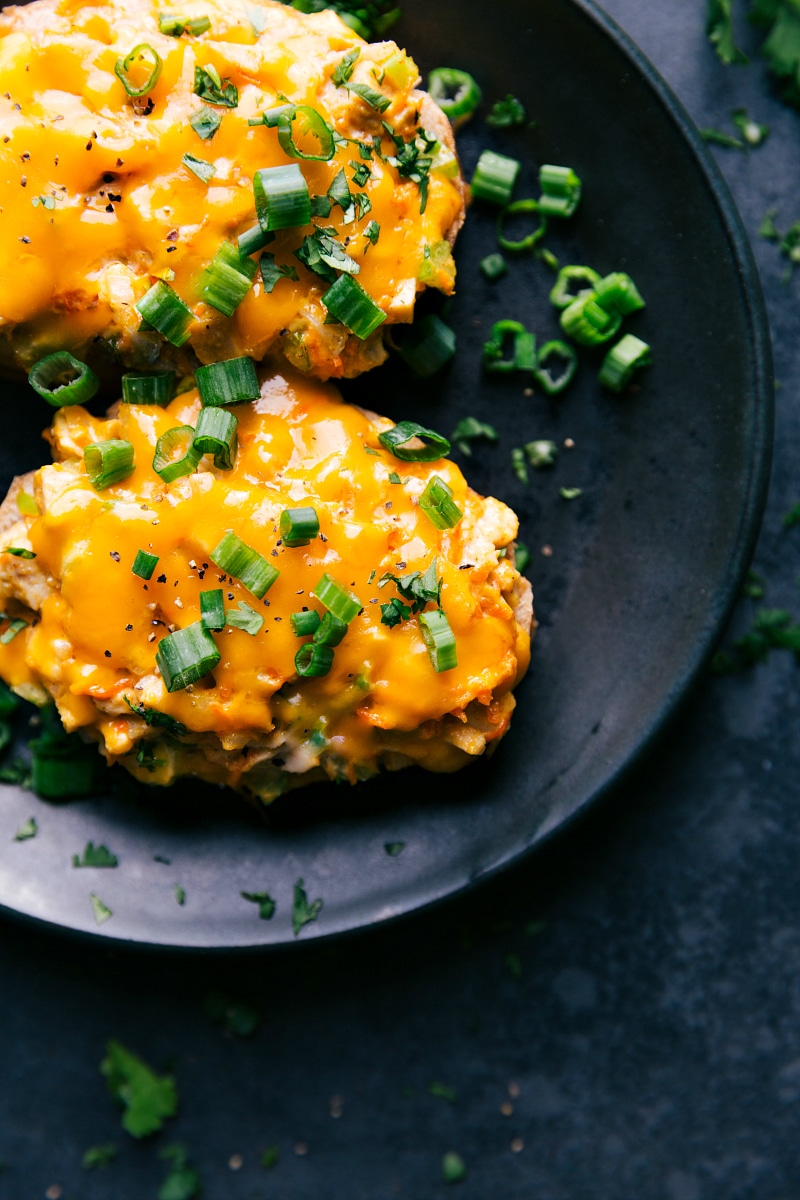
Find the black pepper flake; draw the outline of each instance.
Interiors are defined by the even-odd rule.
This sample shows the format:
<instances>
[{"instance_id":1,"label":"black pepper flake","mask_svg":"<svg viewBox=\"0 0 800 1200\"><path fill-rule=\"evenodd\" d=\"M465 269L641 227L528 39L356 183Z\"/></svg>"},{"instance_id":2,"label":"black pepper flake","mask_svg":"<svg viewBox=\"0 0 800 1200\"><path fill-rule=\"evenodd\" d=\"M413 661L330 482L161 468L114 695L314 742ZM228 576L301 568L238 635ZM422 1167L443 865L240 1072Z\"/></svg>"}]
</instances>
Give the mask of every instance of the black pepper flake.
<instances>
[{"instance_id":1,"label":"black pepper flake","mask_svg":"<svg viewBox=\"0 0 800 1200\"><path fill-rule=\"evenodd\" d=\"M387 511L392 509L392 501L387 501L384 506Z\"/></svg>"},{"instance_id":2,"label":"black pepper flake","mask_svg":"<svg viewBox=\"0 0 800 1200\"><path fill-rule=\"evenodd\" d=\"M119 551L114 550L109 552L111 557L114 561L118 563L122 560Z\"/></svg>"},{"instance_id":3,"label":"black pepper flake","mask_svg":"<svg viewBox=\"0 0 800 1200\"><path fill-rule=\"evenodd\" d=\"M4 144L6 144L11 140L9 136L4 136L3 140Z\"/></svg>"},{"instance_id":4,"label":"black pepper flake","mask_svg":"<svg viewBox=\"0 0 800 1200\"><path fill-rule=\"evenodd\" d=\"M405 569L407 565L408 564L404 561L400 561L395 564L398 569Z\"/></svg>"},{"instance_id":5,"label":"black pepper flake","mask_svg":"<svg viewBox=\"0 0 800 1200\"><path fill-rule=\"evenodd\" d=\"M27 177L23 175L21 178L20 183L23 188L27 186Z\"/></svg>"},{"instance_id":6,"label":"black pepper flake","mask_svg":"<svg viewBox=\"0 0 800 1200\"><path fill-rule=\"evenodd\" d=\"M465 570L469 570L474 568L474 564L461 564L458 569L462 571Z\"/></svg>"},{"instance_id":7,"label":"black pepper flake","mask_svg":"<svg viewBox=\"0 0 800 1200\"><path fill-rule=\"evenodd\" d=\"M110 659L112 655L110 650L105 650L104 652L104 656Z\"/></svg>"},{"instance_id":8,"label":"black pepper flake","mask_svg":"<svg viewBox=\"0 0 800 1200\"><path fill-rule=\"evenodd\" d=\"M105 172L102 178L104 183L108 184L114 182L116 177L114 173L110 172Z\"/></svg>"},{"instance_id":9,"label":"black pepper flake","mask_svg":"<svg viewBox=\"0 0 800 1200\"><path fill-rule=\"evenodd\" d=\"M201 569L198 573L199 578L201 581L203 580L205 575L205 571Z\"/></svg>"},{"instance_id":10,"label":"black pepper flake","mask_svg":"<svg viewBox=\"0 0 800 1200\"><path fill-rule=\"evenodd\" d=\"M25 244L30 244L31 240L29 236L25 235L23 235L17 240L19 240Z\"/></svg>"},{"instance_id":11,"label":"black pepper flake","mask_svg":"<svg viewBox=\"0 0 800 1200\"><path fill-rule=\"evenodd\" d=\"M116 161L116 167L120 167L124 165L123 161L120 157Z\"/></svg>"},{"instance_id":12,"label":"black pepper flake","mask_svg":"<svg viewBox=\"0 0 800 1200\"><path fill-rule=\"evenodd\" d=\"M174 587L176 587L178 586L178 582L177 579L174 583Z\"/></svg>"},{"instance_id":13,"label":"black pepper flake","mask_svg":"<svg viewBox=\"0 0 800 1200\"><path fill-rule=\"evenodd\" d=\"M276 616L272 619L277 622L278 622L282 621L282 617L278 616Z\"/></svg>"},{"instance_id":14,"label":"black pepper flake","mask_svg":"<svg viewBox=\"0 0 800 1200\"><path fill-rule=\"evenodd\" d=\"M114 209L113 205L110 203L105 206L105 211L108 213L114 213Z\"/></svg>"},{"instance_id":15,"label":"black pepper flake","mask_svg":"<svg viewBox=\"0 0 800 1200\"><path fill-rule=\"evenodd\" d=\"M93 144L91 140L86 143L85 148L86 151L91 151L93 146Z\"/></svg>"},{"instance_id":16,"label":"black pepper flake","mask_svg":"<svg viewBox=\"0 0 800 1200\"><path fill-rule=\"evenodd\" d=\"M127 626L126 624L125 630L129 632L133 630L133 626L132 624L128 624Z\"/></svg>"},{"instance_id":17,"label":"black pepper flake","mask_svg":"<svg viewBox=\"0 0 800 1200\"><path fill-rule=\"evenodd\" d=\"M318 535L320 541L325 542L327 542L327 538L324 534L320 532Z\"/></svg>"},{"instance_id":18,"label":"black pepper flake","mask_svg":"<svg viewBox=\"0 0 800 1200\"><path fill-rule=\"evenodd\" d=\"M169 246L171 247L168 247L166 252L169 253L175 252L174 251L178 248L174 246Z\"/></svg>"},{"instance_id":19,"label":"black pepper flake","mask_svg":"<svg viewBox=\"0 0 800 1200\"><path fill-rule=\"evenodd\" d=\"M271 555L276 557L278 556L278 552L276 548L271 551Z\"/></svg>"},{"instance_id":20,"label":"black pepper flake","mask_svg":"<svg viewBox=\"0 0 800 1200\"><path fill-rule=\"evenodd\" d=\"M157 582L162 583L166 583L167 579L166 574L162 574L157 577Z\"/></svg>"},{"instance_id":21,"label":"black pepper flake","mask_svg":"<svg viewBox=\"0 0 800 1200\"><path fill-rule=\"evenodd\" d=\"M172 242L177 241L179 234L178 229L172 229L166 236L166 240Z\"/></svg>"},{"instance_id":22,"label":"black pepper flake","mask_svg":"<svg viewBox=\"0 0 800 1200\"><path fill-rule=\"evenodd\" d=\"M22 161L29 161L31 156L29 152L23 152L20 156Z\"/></svg>"},{"instance_id":23,"label":"black pepper flake","mask_svg":"<svg viewBox=\"0 0 800 1200\"><path fill-rule=\"evenodd\" d=\"M233 601L235 597L233 593L229 592L227 595L227 597L229 601Z\"/></svg>"},{"instance_id":24,"label":"black pepper flake","mask_svg":"<svg viewBox=\"0 0 800 1200\"><path fill-rule=\"evenodd\" d=\"M108 195L109 200L115 203L119 203L122 202L122 195L109 192Z\"/></svg>"},{"instance_id":25,"label":"black pepper flake","mask_svg":"<svg viewBox=\"0 0 800 1200\"><path fill-rule=\"evenodd\" d=\"M206 562L202 562L202 567L204 570L208 570L209 566L210 565Z\"/></svg>"}]
</instances>

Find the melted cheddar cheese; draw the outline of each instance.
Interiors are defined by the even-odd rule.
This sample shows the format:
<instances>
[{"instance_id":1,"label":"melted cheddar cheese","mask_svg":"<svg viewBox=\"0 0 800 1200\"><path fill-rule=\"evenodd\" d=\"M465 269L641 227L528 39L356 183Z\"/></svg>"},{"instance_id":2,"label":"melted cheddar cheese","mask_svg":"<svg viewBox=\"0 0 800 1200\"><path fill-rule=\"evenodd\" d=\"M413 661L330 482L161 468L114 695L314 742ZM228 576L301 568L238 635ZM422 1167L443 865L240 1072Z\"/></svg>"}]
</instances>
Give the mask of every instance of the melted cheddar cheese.
<instances>
[{"instance_id":1,"label":"melted cheddar cheese","mask_svg":"<svg viewBox=\"0 0 800 1200\"><path fill-rule=\"evenodd\" d=\"M59 410L50 435L57 462L36 472L32 485L40 516L10 515L2 544L32 549L35 560L0 554L0 593L4 612L23 612L30 625L0 651L0 674L25 696L53 697L67 730L83 729L99 740L106 754L150 782L168 782L178 774L193 773L269 799L292 782L325 774L353 779L414 761L435 770L453 770L505 732L513 705L511 691L529 662L530 588L513 566L513 545L517 518L502 502L473 493L454 462L403 463L382 447L377 436L393 423L342 403L333 388L298 377L274 375L263 380L260 400L237 407L239 447L233 470L217 470L207 455L196 472L166 485L151 467L157 437L178 425L195 425L200 405L195 390L180 395L166 408L119 404L105 420L75 406ZM200 619L200 591L221 586L229 613L243 601L265 618L259 633L228 627L214 636L222 658L213 673L196 685L169 693L155 665L160 638ZM290 614L308 608L324 613L313 591L326 572L357 596L363 606L334 652L333 667L323 678L298 678L294 660L301 642L292 632ZM426 571L435 557L442 605L456 638L458 666L437 674L415 615L390 628L381 622L381 605L398 595L395 582L382 577ZM276 567L280 575L261 601L215 566L209 554L229 529ZM82 457L87 443L123 438L134 446L135 469L129 479L98 492L91 486ZM454 529L438 530L419 504L419 495L434 474L446 482L464 516ZM279 519L283 508L314 507L321 533L305 547L288 548L280 540ZM187 745L172 737L143 757L140 743L164 734L133 713L127 702L173 717L188 730ZM159 557L154 573L147 583L130 569L139 549Z\"/></svg>"},{"instance_id":2,"label":"melted cheddar cheese","mask_svg":"<svg viewBox=\"0 0 800 1200\"><path fill-rule=\"evenodd\" d=\"M416 293L427 284L452 292L455 272L448 245L463 216L463 192L448 123L429 97L416 90L418 68L393 42L366 44L332 12L306 15L272 0L255 7L257 34L245 6L224 0L192 0L178 7L182 17L209 15L211 29L198 36L161 34L156 0L36 0L0 14L0 362L19 371L56 349L67 349L101 367L110 362L142 368L157 362L189 370L197 364L245 354L259 359L279 347L297 367L323 377L353 375L384 360L381 328L362 343L343 326L327 324L321 296L330 284L300 264L293 253L314 226L281 231L269 248L277 263L296 269L266 294L259 275L232 317L225 317L201 299L203 273L219 248L256 223L252 177L260 169L298 162L312 195L323 197L343 168L351 191L366 197L357 210L336 208L313 224L330 229L356 265L357 279L391 321L411 321ZM286 100L314 108L336 133L338 145L331 161L305 161L286 156L275 129L247 123ZM158 278L170 284L196 317L186 348L179 352L155 332L141 331L136 304ZM441 145L422 149L433 157L425 204L419 184L390 162L397 149L385 126L406 143L431 128ZM156 51L164 66L148 96L131 98L114 68L143 42ZM239 91L235 109L205 103L194 91L197 67L210 68ZM346 54L358 50L351 81L380 91L389 105L383 113L331 78ZM204 141L189 122L204 110L223 118L214 136ZM183 162L186 153L209 164L214 175L204 183ZM370 171L363 185L352 182L359 163ZM380 227L377 243L365 235L372 221ZM297 135L301 148L320 149Z\"/></svg>"}]
</instances>

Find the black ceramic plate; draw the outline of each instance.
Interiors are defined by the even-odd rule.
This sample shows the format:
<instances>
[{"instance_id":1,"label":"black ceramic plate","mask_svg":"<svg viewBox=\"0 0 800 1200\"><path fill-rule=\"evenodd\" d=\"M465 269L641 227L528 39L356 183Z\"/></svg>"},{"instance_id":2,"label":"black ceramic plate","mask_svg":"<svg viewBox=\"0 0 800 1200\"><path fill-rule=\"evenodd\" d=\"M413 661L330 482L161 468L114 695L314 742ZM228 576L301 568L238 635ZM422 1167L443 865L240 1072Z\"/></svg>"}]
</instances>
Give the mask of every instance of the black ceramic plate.
<instances>
[{"instance_id":1,"label":"black ceramic plate","mask_svg":"<svg viewBox=\"0 0 800 1200\"><path fill-rule=\"evenodd\" d=\"M473 212L458 244L459 294L447 313L460 342L450 373L423 387L391 363L347 388L347 397L396 418L417 418L447 434L468 413L493 423L501 438L465 462L473 486L509 501L521 516L521 538L529 546L540 628L512 730L494 759L452 778L405 772L351 790L321 786L276 805L269 829L250 819L233 799L222 809L219 794L185 787L177 797L120 795L57 807L8 787L0 811L0 905L37 920L124 941L188 947L230 947L289 942L293 885L303 878L309 899L323 898L321 916L300 935L310 939L368 926L453 894L523 855L616 781L670 713L704 660L735 597L757 530L767 480L771 429L768 339L758 284L745 237L724 186L683 111L646 61L592 4L570 0L404 0L405 17L396 35L422 66L455 65L475 74L489 102L510 92L522 99L537 126L498 135L476 120L459 140L468 176L486 143L525 162L518 196L536 194L536 167L543 161L572 165L584 179L584 201L577 217L548 239L560 260L631 272L649 304L628 326L653 345L655 362L636 393L620 400L598 389L592 356L585 356L579 379L562 400L525 395L521 379L486 379L480 371L480 347L493 320L512 316L547 338L557 335L547 267L532 259L515 262L499 286L483 280L477 263L494 248L493 218ZM41 462L43 411L20 394L22 418L3 440L2 481ZM534 472L526 487L510 471L510 449L534 438L573 439L551 472ZM104 842L120 858L117 870L74 870L70 858L89 840ZM277 900L277 914L267 923L239 893L267 891ZM89 895L94 892L114 913L101 927L96 926ZM12 842L16 828L33 815L39 825L36 839ZM567 502L558 488L582 488L582 496ZM390 842L406 843L395 858L383 849ZM174 884L185 889L185 905L175 902Z\"/></svg>"}]
</instances>

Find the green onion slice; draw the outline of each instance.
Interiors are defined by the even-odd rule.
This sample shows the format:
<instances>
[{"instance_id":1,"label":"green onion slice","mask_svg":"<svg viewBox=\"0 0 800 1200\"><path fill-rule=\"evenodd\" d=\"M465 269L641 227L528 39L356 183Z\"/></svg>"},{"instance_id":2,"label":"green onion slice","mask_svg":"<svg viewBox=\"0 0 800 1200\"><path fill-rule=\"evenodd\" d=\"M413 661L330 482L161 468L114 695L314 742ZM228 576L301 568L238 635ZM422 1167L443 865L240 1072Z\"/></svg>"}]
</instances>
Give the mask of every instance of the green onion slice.
<instances>
[{"instance_id":1,"label":"green onion slice","mask_svg":"<svg viewBox=\"0 0 800 1200\"><path fill-rule=\"evenodd\" d=\"M37 361L31 369L28 376L28 382L35 391L50 404L56 407L85 403L95 395L101 385L99 379L89 367L66 351L57 351Z\"/></svg>"},{"instance_id":2,"label":"green onion slice","mask_svg":"<svg viewBox=\"0 0 800 1200\"><path fill-rule=\"evenodd\" d=\"M519 161L486 149L480 157L471 182L471 190L474 198L504 207L509 204L515 183L521 167Z\"/></svg>"},{"instance_id":3,"label":"green onion slice","mask_svg":"<svg viewBox=\"0 0 800 1200\"><path fill-rule=\"evenodd\" d=\"M160 436L156 444L152 465L154 470L164 482L169 483L180 477L191 474L195 471L203 454L193 446L195 431L191 426L185 425L172 428Z\"/></svg>"},{"instance_id":4,"label":"green onion slice","mask_svg":"<svg viewBox=\"0 0 800 1200\"><path fill-rule=\"evenodd\" d=\"M538 470L554 465L558 455L558 447L554 441L541 439L524 444L524 451L531 466Z\"/></svg>"},{"instance_id":5,"label":"green onion slice","mask_svg":"<svg viewBox=\"0 0 800 1200\"><path fill-rule=\"evenodd\" d=\"M16 498L17 508L21 514L31 516L36 516L40 515L38 506L33 496L23 491L19 491ZM2 717L2 711L0 711L0 719ZM0 702L0 710L2 706Z\"/></svg>"},{"instance_id":6,"label":"green onion slice","mask_svg":"<svg viewBox=\"0 0 800 1200\"><path fill-rule=\"evenodd\" d=\"M27 548L12 546L8 546L3 549L3 553L11 554L13 556L29 560L37 557L34 551Z\"/></svg>"},{"instance_id":7,"label":"green onion slice","mask_svg":"<svg viewBox=\"0 0 800 1200\"><path fill-rule=\"evenodd\" d=\"M535 379L548 395L557 395L564 391L571 382L577 370L578 360L574 348L560 340L553 340L544 344L539 350L536 356L536 364L533 373ZM560 372L554 375L548 367L549 360L561 360L562 366Z\"/></svg>"},{"instance_id":8,"label":"green onion slice","mask_svg":"<svg viewBox=\"0 0 800 1200\"><path fill-rule=\"evenodd\" d=\"M320 528L318 515L313 507L307 506L291 509L285 509L281 512L279 525L281 540L286 547L295 547L308 545L311 540L317 537Z\"/></svg>"},{"instance_id":9,"label":"green onion slice","mask_svg":"<svg viewBox=\"0 0 800 1200\"><path fill-rule=\"evenodd\" d=\"M439 673L455 668L458 664L456 640L445 613L440 609L419 613L420 629L435 670Z\"/></svg>"},{"instance_id":10,"label":"green onion slice","mask_svg":"<svg viewBox=\"0 0 800 1200\"><path fill-rule=\"evenodd\" d=\"M163 64L161 58L153 47L146 43L138 44L124 59L118 58L114 70L129 97L138 98L147 95L156 84L161 74ZM134 81L134 76L141 78L142 66L150 71L138 86Z\"/></svg>"},{"instance_id":11,"label":"green onion slice","mask_svg":"<svg viewBox=\"0 0 800 1200\"><path fill-rule=\"evenodd\" d=\"M557 309L564 309L576 300L586 298L601 280L600 274L586 265L564 266L559 270L556 282L550 294L550 301ZM579 285L576 291L574 285Z\"/></svg>"},{"instance_id":12,"label":"green onion slice","mask_svg":"<svg viewBox=\"0 0 800 1200\"><path fill-rule=\"evenodd\" d=\"M346 622L342 620L333 613L329 611L324 614L320 623L313 635L313 640L315 644L333 647L337 646L342 640L347 632L348 626Z\"/></svg>"},{"instance_id":13,"label":"green onion slice","mask_svg":"<svg viewBox=\"0 0 800 1200\"><path fill-rule=\"evenodd\" d=\"M547 164L540 168L539 181L542 194L539 203L542 214L563 218L571 217L579 205L582 187L581 181L572 168Z\"/></svg>"},{"instance_id":14,"label":"green onion slice","mask_svg":"<svg viewBox=\"0 0 800 1200\"><path fill-rule=\"evenodd\" d=\"M219 631L223 629L225 625L224 597L222 588L200 590L200 602L201 622L206 629Z\"/></svg>"},{"instance_id":15,"label":"green onion slice","mask_svg":"<svg viewBox=\"0 0 800 1200\"><path fill-rule=\"evenodd\" d=\"M0 614L0 619L8 619L9 623L6 629L0 637L0 644L7 645L24 629L28 627L28 623L20 618L11 619L5 614Z\"/></svg>"},{"instance_id":16,"label":"green onion slice","mask_svg":"<svg viewBox=\"0 0 800 1200\"><path fill-rule=\"evenodd\" d=\"M321 677L329 674L334 658L334 652L331 647L310 642L305 644L298 649L295 658L295 669L300 677Z\"/></svg>"},{"instance_id":17,"label":"green onion slice","mask_svg":"<svg viewBox=\"0 0 800 1200\"><path fill-rule=\"evenodd\" d=\"M158 13L158 20L159 31L165 35L179 37L185 32L195 36L205 32L212 26L209 17L204 15L196 18L187 18L165 13Z\"/></svg>"},{"instance_id":18,"label":"green onion slice","mask_svg":"<svg viewBox=\"0 0 800 1200\"><path fill-rule=\"evenodd\" d=\"M511 253L519 254L532 252L547 231L547 221L540 215L540 223L534 231L521 239L513 240L506 237L504 232L506 220L510 217L531 213L540 213L540 206L538 201L531 199L524 199L511 203L502 210L497 221L497 239L501 248Z\"/></svg>"},{"instance_id":19,"label":"green onion slice","mask_svg":"<svg viewBox=\"0 0 800 1200\"><path fill-rule=\"evenodd\" d=\"M535 335L528 332L521 323L511 320L502 320L493 324L488 341L483 345L482 360L485 370L490 373L510 373L517 370L533 371L536 365L535 342ZM510 342L511 357L503 357Z\"/></svg>"},{"instance_id":20,"label":"green onion slice","mask_svg":"<svg viewBox=\"0 0 800 1200\"><path fill-rule=\"evenodd\" d=\"M644 308L645 303L632 279L627 274L620 272L615 272L598 281L595 287L595 299L600 306L611 312L617 311L624 316Z\"/></svg>"},{"instance_id":21,"label":"green onion slice","mask_svg":"<svg viewBox=\"0 0 800 1200\"><path fill-rule=\"evenodd\" d=\"M417 320L399 341L396 335L391 342L397 352L415 374L423 378L430 377L439 371L454 357L456 348L456 334L437 314L429 313Z\"/></svg>"},{"instance_id":22,"label":"green onion slice","mask_svg":"<svg viewBox=\"0 0 800 1200\"><path fill-rule=\"evenodd\" d=\"M627 334L613 347L607 353L602 363L598 377L602 385L617 393L621 393L628 385L636 371L652 363L652 357L649 345L633 335Z\"/></svg>"},{"instance_id":23,"label":"green onion slice","mask_svg":"<svg viewBox=\"0 0 800 1200\"><path fill-rule=\"evenodd\" d=\"M166 636L160 641L156 654L156 660L166 687L169 692L180 690L199 681L218 664L221 656L219 649L201 620Z\"/></svg>"},{"instance_id":24,"label":"green onion slice","mask_svg":"<svg viewBox=\"0 0 800 1200\"><path fill-rule=\"evenodd\" d=\"M610 313L596 302L594 291L588 295L576 300L561 312L560 322L563 330L578 343L584 345L598 345L613 338L620 328L622 317L618 311Z\"/></svg>"},{"instance_id":25,"label":"green onion slice","mask_svg":"<svg viewBox=\"0 0 800 1200\"><path fill-rule=\"evenodd\" d=\"M279 144L287 155L309 161L329 161L334 155L336 147L334 132L317 110L304 104L296 106L284 106L277 119L277 132ZM313 139L318 149L317 153L305 152L295 141L296 136Z\"/></svg>"},{"instance_id":26,"label":"green onion slice","mask_svg":"<svg viewBox=\"0 0 800 1200\"><path fill-rule=\"evenodd\" d=\"M427 91L452 122L461 123L472 115L480 103L482 96L481 90L473 77L464 70L443 67L432 70L428 76Z\"/></svg>"},{"instance_id":27,"label":"green onion slice","mask_svg":"<svg viewBox=\"0 0 800 1200\"><path fill-rule=\"evenodd\" d=\"M497 280L506 274L508 269L507 263L500 252L495 252L488 255L482 259L479 265L481 271L485 278L493 282Z\"/></svg>"},{"instance_id":28,"label":"green onion slice","mask_svg":"<svg viewBox=\"0 0 800 1200\"><path fill-rule=\"evenodd\" d=\"M441 435L412 421L403 421L378 436L380 443L398 459L411 462L431 462L446 456L450 450L450 442ZM430 443L412 447L407 445L413 439L421 439Z\"/></svg>"},{"instance_id":29,"label":"green onion slice","mask_svg":"<svg viewBox=\"0 0 800 1200\"><path fill-rule=\"evenodd\" d=\"M204 301L227 317L231 316L250 290L257 268L257 263L248 257L242 257L237 247L227 242L222 242L213 259L203 271L201 293Z\"/></svg>"},{"instance_id":30,"label":"green onion slice","mask_svg":"<svg viewBox=\"0 0 800 1200\"><path fill-rule=\"evenodd\" d=\"M144 321L164 336L166 340L176 347L182 347L190 336L190 328L194 318L192 311L169 285L162 280L157 280L149 290L135 306Z\"/></svg>"},{"instance_id":31,"label":"green onion slice","mask_svg":"<svg viewBox=\"0 0 800 1200\"><path fill-rule=\"evenodd\" d=\"M241 403L257 399L260 395L260 389L254 361L246 355L235 359L225 360L200 367L195 371L195 379L203 406L212 407Z\"/></svg>"},{"instance_id":32,"label":"green onion slice","mask_svg":"<svg viewBox=\"0 0 800 1200\"><path fill-rule=\"evenodd\" d=\"M314 589L314 594L321 604L347 625L361 611L362 605L358 597L348 589L336 581L333 577L326 573L322 577Z\"/></svg>"},{"instance_id":33,"label":"green onion slice","mask_svg":"<svg viewBox=\"0 0 800 1200\"><path fill-rule=\"evenodd\" d=\"M213 562L224 572L236 579L258 599L262 598L279 576L280 572L273 566L257 551L245 543L231 531L227 531L210 555Z\"/></svg>"},{"instance_id":34,"label":"green onion slice","mask_svg":"<svg viewBox=\"0 0 800 1200\"><path fill-rule=\"evenodd\" d=\"M121 380L122 392L122 402L131 404L152 405L166 406L170 402L174 394L175 386L175 371L169 370L152 373L128 373L123 375Z\"/></svg>"},{"instance_id":35,"label":"green onion slice","mask_svg":"<svg viewBox=\"0 0 800 1200\"><path fill-rule=\"evenodd\" d=\"M237 434L238 420L235 415L224 408L210 406L201 408L198 418L192 448L202 454L213 454L215 467L221 470L232 470L235 461L238 442Z\"/></svg>"},{"instance_id":36,"label":"green onion slice","mask_svg":"<svg viewBox=\"0 0 800 1200\"><path fill-rule=\"evenodd\" d=\"M261 250L275 239L275 234L264 230L259 223L238 235L238 245L239 255L243 258Z\"/></svg>"},{"instance_id":37,"label":"green onion slice","mask_svg":"<svg viewBox=\"0 0 800 1200\"><path fill-rule=\"evenodd\" d=\"M293 633L298 637L302 637L312 635L316 632L320 625L321 621L319 613L314 610L307 610L291 614L290 618L290 622Z\"/></svg>"},{"instance_id":38,"label":"green onion slice","mask_svg":"<svg viewBox=\"0 0 800 1200\"><path fill-rule=\"evenodd\" d=\"M343 274L336 281L321 297L323 304L329 313L360 339L364 340L386 320L386 315L381 308L355 279L350 274Z\"/></svg>"},{"instance_id":39,"label":"green onion slice","mask_svg":"<svg viewBox=\"0 0 800 1200\"><path fill-rule=\"evenodd\" d=\"M129 441L120 439L110 439L87 445L84 450L84 464L92 486L97 490L102 490L129 477L134 469L134 447Z\"/></svg>"},{"instance_id":40,"label":"green onion slice","mask_svg":"<svg viewBox=\"0 0 800 1200\"><path fill-rule=\"evenodd\" d=\"M453 495L452 490L446 482L438 475L434 475L428 482L419 499L419 506L424 511L435 527L441 530L456 527L464 515L452 499Z\"/></svg>"},{"instance_id":41,"label":"green onion slice","mask_svg":"<svg viewBox=\"0 0 800 1200\"><path fill-rule=\"evenodd\" d=\"M310 223L311 215L310 195L307 183L298 164L259 169L253 178L256 213L260 224L265 231L302 227Z\"/></svg>"},{"instance_id":42,"label":"green onion slice","mask_svg":"<svg viewBox=\"0 0 800 1200\"><path fill-rule=\"evenodd\" d=\"M133 574L145 580L150 580L159 561L159 557L142 550L138 550L131 569Z\"/></svg>"}]
</instances>

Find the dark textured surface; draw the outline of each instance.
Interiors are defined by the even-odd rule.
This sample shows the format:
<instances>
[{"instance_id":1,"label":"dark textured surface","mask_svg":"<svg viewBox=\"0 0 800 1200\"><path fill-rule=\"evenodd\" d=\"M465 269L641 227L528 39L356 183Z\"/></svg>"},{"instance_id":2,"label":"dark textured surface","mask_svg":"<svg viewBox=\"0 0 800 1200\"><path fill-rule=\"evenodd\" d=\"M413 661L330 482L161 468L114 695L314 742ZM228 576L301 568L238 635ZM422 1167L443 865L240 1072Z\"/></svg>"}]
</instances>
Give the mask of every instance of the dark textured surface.
<instances>
[{"instance_id":1,"label":"dark textured surface","mask_svg":"<svg viewBox=\"0 0 800 1200\"><path fill-rule=\"evenodd\" d=\"M671 728L629 782L579 825L513 873L468 897L384 934L262 959L204 960L111 953L5 925L0 928L0 1155L6 1164L0 1191L11 1200L28 1200L59 1184L65 1200L155 1197L163 1170L156 1151L169 1140L185 1140L209 1196L347 1200L445 1195L440 1156L452 1148L462 1153L470 1173L456 1194L479 1200L495 1192L509 1199L588 1200L633 1196L669 1200L793 1200L800 1192L796 1113L800 1090L800 932L796 884L800 829L796 808L798 667L788 655L775 656L744 676L701 680ZM778 381L775 475L755 566L767 581L766 603L796 609L797 531L783 532L780 516L800 498L798 485L796 283L785 289L777 249L754 236L766 208L776 205L783 227L796 217L800 117L774 100L760 63L739 71L721 68L704 40L702 5L693 0L672 0L668 8L640 0L608 0L606 7L658 66L700 125L722 125L732 107L744 103L773 129L767 145L749 155L718 154L754 243L770 310ZM136 1145L123 1132L96 1067L106 1038L117 1037L160 1067L170 1063L181 1092L181 1115L158 1141ZM264 1018L252 1040L233 1039L203 1013L203 999L212 987L258 1006ZM117 1141L120 1156L104 1173L83 1173L79 1157L89 1145ZM258 1165L259 1151L277 1143L282 1157L270 1173ZM732 632L746 628L756 605L742 601ZM427 1092L434 1081L455 1089L454 1102ZM236 1153L245 1161L237 1173L227 1163Z\"/></svg>"}]
</instances>

